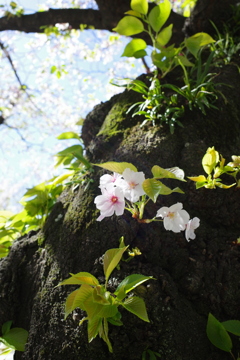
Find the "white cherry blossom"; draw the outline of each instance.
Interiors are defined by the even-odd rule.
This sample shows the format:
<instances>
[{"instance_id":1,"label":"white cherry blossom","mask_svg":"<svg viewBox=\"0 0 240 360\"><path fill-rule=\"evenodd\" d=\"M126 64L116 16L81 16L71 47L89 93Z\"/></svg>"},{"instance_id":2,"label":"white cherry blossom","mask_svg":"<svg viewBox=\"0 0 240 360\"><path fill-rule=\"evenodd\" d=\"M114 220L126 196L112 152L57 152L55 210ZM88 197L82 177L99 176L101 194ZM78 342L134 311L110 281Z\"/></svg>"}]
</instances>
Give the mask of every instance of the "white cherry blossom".
<instances>
[{"instance_id":1,"label":"white cherry blossom","mask_svg":"<svg viewBox=\"0 0 240 360\"><path fill-rule=\"evenodd\" d=\"M196 236L194 232L195 229L199 227L200 223L200 219L197 217L192 218L194 219L189 220L186 226L185 236L187 241L190 241L191 238L192 240L196 238Z\"/></svg>"},{"instance_id":2,"label":"white cherry blossom","mask_svg":"<svg viewBox=\"0 0 240 360\"><path fill-rule=\"evenodd\" d=\"M169 207L163 207L158 210L157 213L156 217L162 217L163 219L163 223L166 230L170 230L176 233L177 233L186 229L186 226L189 220L189 215L186 211L181 208L183 207L182 203L177 203L168 208Z\"/></svg>"},{"instance_id":3,"label":"white cherry blossom","mask_svg":"<svg viewBox=\"0 0 240 360\"><path fill-rule=\"evenodd\" d=\"M123 187L125 182L122 177L123 176L115 172L111 175L109 174L105 174L100 177L100 186L99 184L100 189L106 188L105 187L109 184L114 184L114 185L119 187Z\"/></svg>"},{"instance_id":4,"label":"white cherry blossom","mask_svg":"<svg viewBox=\"0 0 240 360\"><path fill-rule=\"evenodd\" d=\"M98 210L100 210L100 215L97 219L97 221L100 221L106 217L112 216L115 212L116 215L122 215L124 211L125 205L124 195L122 189L113 185L114 184L106 184L105 188L100 189L102 190L102 195L97 196L94 201Z\"/></svg>"},{"instance_id":5,"label":"white cherry blossom","mask_svg":"<svg viewBox=\"0 0 240 360\"><path fill-rule=\"evenodd\" d=\"M122 176L125 181L125 184L121 184L124 194L124 195L129 201L133 202L133 203L138 201L140 196L144 195L145 193L142 187L142 184L145 179L145 176L143 172L136 172L128 168L127 168L123 171Z\"/></svg>"}]
</instances>

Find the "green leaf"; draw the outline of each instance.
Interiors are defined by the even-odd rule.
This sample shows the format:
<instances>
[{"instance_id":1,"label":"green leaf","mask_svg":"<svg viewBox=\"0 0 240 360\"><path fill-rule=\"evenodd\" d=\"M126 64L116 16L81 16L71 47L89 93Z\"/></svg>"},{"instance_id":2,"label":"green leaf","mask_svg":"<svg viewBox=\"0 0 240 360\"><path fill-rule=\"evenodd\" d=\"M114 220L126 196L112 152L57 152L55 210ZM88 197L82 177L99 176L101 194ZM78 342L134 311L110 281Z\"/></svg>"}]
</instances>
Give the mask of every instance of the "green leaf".
<instances>
[{"instance_id":1,"label":"green leaf","mask_svg":"<svg viewBox=\"0 0 240 360\"><path fill-rule=\"evenodd\" d=\"M62 184L64 181L65 180L70 177L74 175L74 171L73 171L66 173L56 177L53 182L52 184L55 185Z\"/></svg>"},{"instance_id":2,"label":"green leaf","mask_svg":"<svg viewBox=\"0 0 240 360\"><path fill-rule=\"evenodd\" d=\"M197 58L200 48L211 43L215 42L215 40L209 35L207 33L201 32L202 33L197 33L190 37L185 39L185 45L190 52Z\"/></svg>"},{"instance_id":3,"label":"green leaf","mask_svg":"<svg viewBox=\"0 0 240 360\"><path fill-rule=\"evenodd\" d=\"M65 149L56 154L56 156L63 156L70 155L76 153L80 155L84 154L83 153L83 149L81 145L74 145L69 147L68 147Z\"/></svg>"},{"instance_id":4,"label":"green leaf","mask_svg":"<svg viewBox=\"0 0 240 360\"><path fill-rule=\"evenodd\" d=\"M121 56L131 57L134 56L135 53L141 50L144 50L147 46L146 42L144 40L140 39L133 39L127 44L122 55Z\"/></svg>"},{"instance_id":5,"label":"green leaf","mask_svg":"<svg viewBox=\"0 0 240 360\"><path fill-rule=\"evenodd\" d=\"M2 326L2 334L4 335L8 333L9 332L12 325L12 321L9 321L5 322Z\"/></svg>"},{"instance_id":6,"label":"green leaf","mask_svg":"<svg viewBox=\"0 0 240 360\"><path fill-rule=\"evenodd\" d=\"M146 15L148 11L148 1L146 0L131 0L131 4L130 5L132 9L133 10L142 14Z\"/></svg>"},{"instance_id":7,"label":"green leaf","mask_svg":"<svg viewBox=\"0 0 240 360\"><path fill-rule=\"evenodd\" d=\"M167 20L170 14L171 10L171 4L169 0L164 0L163 2L153 8L150 12L148 18L150 24L154 31L158 32L160 30Z\"/></svg>"},{"instance_id":8,"label":"green leaf","mask_svg":"<svg viewBox=\"0 0 240 360\"><path fill-rule=\"evenodd\" d=\"M75 309L74 304L75 299L77 294L79 290L78 288L77 290L76 290L69 294L66 300L65 305L65 318L64 316L65 320L69 314Z\"/></svg>"},{"instance_id":9,"label":"green leaf","mask_svg":"<svg viewBox=\"0 0 240 360\"><path fill-rule=\"evenodd\" d=\"M207 178L205 176L201 175L200 176L194 177L188 177L189 179L193 181L198 182L204 183L207 182Z\"/></svg>"},{"instance_id":10,"label":"green leaf","mask_svg":"<svg viewBox=\"0 0 240 360\"><path fill-rule=\"evenodd\" d=\"M163 184L159 181L153 178L154 179L145 179L143 183L142 184L143 189L145 192L153 202L156 202L157 198L160 193L161 187Z\"/></svg>"},{"instance_id":11,"label":"green leaf","mask_svg":"<svg viewBox=\"0 0 240 360\"><path fill-rule=\"evenodd\" d=\"M230 337L222 324L210 313L209 312L207 327L207 335L212 344L223 351L230 352L232 348L232 342Z\"/></svg>"},{"instance_id":12,"label":"green leaf","mask_svg":"<svg viewBox=\"0 0 240 360\"><path fill-rule=\"evenodd\" d=\"M120 312L118 310L117 312L113 317L109 317L108 316L107 321L110 323L116 326L122 326L123 324L121 320L121 316L122 317Z\"/></svg>"},{"instance_id":13,"label":"green leaf","mask_svg":"<svg viewBox=\"0 0 240 360\"><path fill-rule=\"evenodd\" d=\"M109 352L113 352L112 346L108 336L108 322L106 318L104 318L102 322L101 326L99 330L99 336L105 341L108 346Z\"/></svg>"},{"instance_id":14,"label":"green leaf","mask_svg":"<svg viewBox=\"0 0 240 360\"><path fill-rule=\"evenodd\" d=\"M66 279L57 285L57 286L66 285L76 285L87 284L93 286L99 285L99 283L97 279L91 274L87 272L82 272L75 274L70 274L72 275L70 278Z\"/></svg>"},{"instance_id":15,"label":"green leaf","mask_svg":"<svg viewBox=\"0 0 240 360\"><path fill-rule=\"evenodd\" d=\"M180 61L182 65L187 66L194 66L194 63L190 62L185 55L177 55L175 56L176 64L176 65L180 65L179 64Z\"/></svg>"},{"instance_id":16,"label":"green leaf","mask_svg":"<svg viewBox=\"0 0 240 360\"><path fill-rule=\"evenodd\" d=\"M151 170L154 177L155 178L170 178L179 180L184 181L184 171L181 169L177 167L173 167L168 169L161 168L160 166L154 165Z\"/></svg>"},{"instance_id":17,"label":"green leaf","mask_svg":"<svg viewBox=\"0 0 240 360\"><path fill-rule=\"evenodd\" d=\"M170 25L164 28L157 36L157 42L160 46L164 46L168 43L172 36L172 30L173 24L170 24Z\"/></svg>"},{"instance_id":18,"label":"green leaf","mask_svg":"<svg viewBox=\"0 0 240 360\"><path fill-rule=\"evenodd\" d=\"M140 51L136 51L133 55L133 57L137 59L142 58L145 56L147 56L147 52L144 50L138 50Z\"/></svg>"},{"instance_id":19,"label":"green leaf","mask_svg":"<svg viewBox=\"0 0 240 360\"><path fill-rule=\"evenodd\" d=\"M88 339L89 343L96 337L102 324L102 318L96 317L93 318L88 320Z\"/></svg>"},{"instance_id":20,"label":"green leaf","mask_svg":"<svg viewBox=\"0 0 240 360\"><path fill-rule=\"evenodd\" d=\"M56 138L60 140L71 139L76 139L80 140L80 138L78 134L74 132L65 132L61 134Z\"/></svg>"},{"instance_id":21,"label":"green leaf","mask_svg":"<svg viewBox=\"0 0 240 360\"><path fill-rule=\"evenodd\" d=\"M120 163L111 161L112 162L108 162L100 164L92 164L94 165L103 168L107 170L121 174L123 173L126 168L128 168L136 172L137 172L137 168L132 164L131 163L123 162Z\"/></svg>"},{"instance_id":22,"label":"green leaf","mask_svg":"<svg viewBox=\"0 0 240 360\"><path fill-rule=\"evenodd\" d=\"M25 349L25 345L27 341L28 336L28 332L25 330L21 328L12 328L8 333L1 337L10 345L13 346L16 350L20 351L24 351Z\"/></svg>"},{"instance_id":23,"label":"green leaf","mask_svg":"<svg viewBox=\"0 0 240 360\"><path fill-rule=\"evenodd\" d=\"M93 293L93 301L103 305L109 305L110 303L109 299L110 293L111 292L106 291L104 287L102 285L98 285L94 288Z\"/></svg>"},{"instance_id":24,"label":"green leaf","mask_svg":"<svg viewBox=\"0 0 240 360\"><path fill-rule=\"evenodd\" d=\"M80 288L76 290L69 294L66 300L65 305L65 320L69 314L77 307L78 307L83 310L86 310L84 304L85 300L86 301L91 295L92 297L93 289L90 285L84 284L80 287Z\"/></svg>"},{"instance_id":25,"label":"green leaf","mask_svg":"<svg viewBox=\"0 0 240 360\"><path fill-rule=\"evenodd\" d=\"M121 301L126 295L129 292L144 282L154 278L151 276L146 276L139 274L133 274L128 276L118 285L118 286L115 292L114 293L117 297L117 299Z\"/></svg>"},{"instance_id":26,"label":"green leaf","mask_svg":"<svg viewBox=\"0 0 240 360\"><path fill-rule=\"evenodd\" d=\"M240 336L240 321L238 320L228 320L230 321L226 321L221 323L228 332L230 332L235 335Z\"/></svg>"},{"instance_id":27,"label":"green leaf","mask_svg":"<svg viewBox=\"0 0 240 360\"><path fill-rule=\"evenodd\" d=\"M130 298L126 299L124 303L122 303L122 306L130 312L134 314L144 321L149 322L150 322L148 317L145 304L143 299L136 296L132 296L134 297L128 297Z\"/></svg>"},{"instance_id":28,"label":"green leaf","mask_svg":"<svg viewBox=\"0 0 240 360\"><path fill-rule=\"evenodd\" d=\"M123 254L128 247L129 246L126 246L122 248L111 249L107 250L104 255L104 259L103 263L105 278L106 278L106 282L107 284L110 275L115 268L117 266L121 259Z\"/></svg>"},{"instance_id":29,"label":"green leaf","mask_svg":"<svg viewBox=\"0 0 240 360\"><path fill-rule=\"evenodd\" d=\"M115 31L119 33L120 35L131 36L140 33L144 31L144 27L142 22L138 19L132 16L125 16L118 23L116 28L113 28L113 31Z\"/></svg>"},{"instance_id":30,"label":"green leaf","mask_svg":"<svg viewBox=\"0 0 240 360\"><path fill-rule=\"evenodd\" d=\"M153 202L156 202L158 195L168 195L174 192L183 193L185 193L178 187L171 189L165 185L161 182L154 178L152 179L147 179L143 182L142 186L146 194L150 197Z\"/></svg>"},{"instance_id":31,"label":"green leaf","mask_svg":"<svg viewBox=\"0 0 240 360\"><path fill-rule=\"evenodd\" d=\"M26 198L31 197L35 195L39 195L37 194L41 193L43 194L46 190L46 182L42 182L44 183L41 183L27 190L27 191L23 196L21 200L21 201L25 199Z\"/></svg>"},{"instance_id":32,"label":"green leaf","mask_svg":"<svg viewBox=\"0 0 240 360\"><path fill-rule=\"evenodd\" d=\"M102 307L102 308L98 314L99 317L106 318L111 318L115 316L118 312L118 307L117 305L113 305L109 304L110 305L106 305Z\"/></svg>"},{"instance_id":33,"label":"green leaf","mask_svg":"<svg viewBox=\"0 0 240 360\"><path fill-rule=\"evenodd\" d=\"M142 18L142 17L141 13L140 13L136 11L130 10L124 13L125 14L135 16L135 17Z\"/></svg>"}]
</instances>

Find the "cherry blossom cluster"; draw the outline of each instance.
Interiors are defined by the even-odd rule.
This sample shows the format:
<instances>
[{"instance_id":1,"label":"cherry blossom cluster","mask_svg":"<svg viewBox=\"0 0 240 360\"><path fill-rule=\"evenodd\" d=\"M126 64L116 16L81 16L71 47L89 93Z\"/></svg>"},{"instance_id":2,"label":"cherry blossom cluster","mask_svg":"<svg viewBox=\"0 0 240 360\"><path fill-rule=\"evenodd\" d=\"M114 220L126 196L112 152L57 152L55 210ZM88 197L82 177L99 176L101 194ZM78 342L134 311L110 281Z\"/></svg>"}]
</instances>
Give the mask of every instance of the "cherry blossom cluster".
<instances>
[{"instance_id":1,"label":"cherry blossom cluster","mask_svg":"<svg viewBox=\"0 0 240 360\"><path fill-rule=\"evenodd\" d=\"M142 185L145 179L145 176L143 172L138 172L134 171L127 167L122 174L114 173L112 175L108 174L101 175L99 188L101 189L102 194L97 196L94 201L97 207L100 211L100 215L96 221L100 221L106 217L112 216L114 213L118 216L123 214L125 209L129 210L135 218L138 218L136 208L143 208L146 203L146 194ZM182 203L177 203L168 208L169 207L163 207L158 210L156 216L152 219L145 219L140 221L148 223L155 221L160 221L155 218L161 217L166 230L170 230L176 233L181 231L185 231L185 236L188 242L196 237L194 230L199 227L200 221L197 217L190 219L188 212L182 209Z\"/></svg>"},{"instance_id":2,"label":"cherry blossom cluster","mask_svg":"<svg viewBox=\"0 0 240 360\"><path fill-rule=\"evenodd\" d=\"M107 174L101 176L99 186L103 194L98 196L95 199L96 206L100 211L101 213L97 220L100 221L105 217L111 216L115 213L117 215L122 215L124 211L125 207L125 199L126 199L133 203L137 202L141 196L145 194L145 193L142 187L142 184L145 179L145 176L143 172L135 172L128 168L127 167L121 175L114 172L113 175Z\"/></svg>"},{"instance_id":3,"label":"cherry blossom cluster","mask_svg":"<svg viewBox=\"0 0 240 360\"><path fill-rule=\"evenodd\" d=\"M196 217L192 219L190 219L190 215L186 211L181 208L183 207L182 203L177 203L168 208L169 207L163 207L158 210L157 213L156 217L160 217L163 218L163 223L166 230L170 230L176 233L180 232L181 231L185 231L185 236L187 241L190 241L190 239L195 239L196 235L195 236L194 230L199 227L200 223L200 219Z\"/></svg>"}]
</instances>

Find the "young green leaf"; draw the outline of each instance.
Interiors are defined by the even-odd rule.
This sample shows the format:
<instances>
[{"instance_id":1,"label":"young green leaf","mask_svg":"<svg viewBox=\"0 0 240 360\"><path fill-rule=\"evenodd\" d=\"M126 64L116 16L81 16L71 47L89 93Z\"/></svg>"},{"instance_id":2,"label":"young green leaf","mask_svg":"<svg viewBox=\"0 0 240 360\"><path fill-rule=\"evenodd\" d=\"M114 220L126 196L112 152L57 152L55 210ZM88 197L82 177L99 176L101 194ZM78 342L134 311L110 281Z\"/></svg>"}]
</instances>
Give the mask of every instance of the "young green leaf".
<instances>
[{"instance_id":1,"label":"young green leaf","mask_svg":"<svg viewBox=\"0 0 240 360\"><path fill-rule=\"evenodd\" d=\"M85 284L83 284L80 288L76 290L69 294L66 300L65 305L65 320L69 314L77 307L78 307L83 310L85 310L84 302L90 297L92 296L94 288L89 285Z\"/></svg>"},{"instance_id":2,"label":"young green leaf","mask_svg":"<svg viewBox=\"0 0 240 360\"><path fill-rule=\"evenodd\" d=\"M125 303L122 303L122 306L130 312L134 314L144 321L149 322L150 322L148 317L145 304L143 299L136 296L132 296L134 297L130 297L123 302Z\"/></svg>"},{"instance_id":3,"label":"young green leaf","mask_svg":"<svg viewBox=\"0 0 240 360\"><path fill-rule=\"evenodd\" d=\"M136 172L137 172L137 169L133 164L125 162L119 162L121 163L110 161L112 162L108 162L100 164L93 164L93 165L104 168L104 169L121 174L122 174L125 169L128 168Z\"/></svg>"},{"instance_id":4,"label":"young green leaf","mask_svg":"<svg viewBox=\"0 0 240 360\"><path fill-rule=\"evenodd\" d=\"M151 170L154 177L155 178L170 178L179 180L184 181L184 171L181 169L177 167L175 167L167 169L161 168L160 166L154 165Z\"/></svg>"},{"instance_id":5,"label":"young green leaf","mask_svg":"<svg viewBox=\"0 0 240 360\"><path fill-rule=\"evenodd\" d=\"M188 177L189 179L193 181L198 182L204 183L207 182L207 178L205 176L201 175L200 176L194 177Z\"/></svg>"},{"instance_id":6,"label":"young green leaf","mask_svg":"<svg viewBox=\"0 0 240 360\"><path fill-rule=\"evenodd\" d=\"M156 202L157 198L160 193L162 183L159 181L155 179L146 179L142 184L143 189L145 192L153 202Z\"/></svg>"},{"instance_id":7,"label":"young green leaf","mask_svg":"<svg viewBox=\"0 0 240 360\"><path fill-rule=\"evenodd\" d=\"M240 336L240 321L238 320L228 320L230 321L226 321L221 323L228 332L230 332L235 335Z\"/></svg>"},{"instance_id":8,"label":"young green leaf","mask_svg":"<svg viewBox=\"0 0 240 360\"><path fill-rule=\"evenodd\" d=\"M139 274L133 274L128 276L118 285L118 286L115 292L114 293L117 297L117 299L121 301L126 295L129 292L144 282L154 278L151 276L146 276Z\"/></svg>"},{"instance_id":9,"label":"young green leaf","mask_svg":"<svg viewBox=\"0 0 240 360\"><path fill-rule=\"evenodd\" d=\"M104 318L102 322L102 324L99 330L99 336L105 341L108 346L109 352L113 352L112 346L108 336L108 322L106 318Z\"/></svg>"},{"instance_id":10,"label":"young green leaf","mask_svg":"<svg viewBox=\"0 0 240 360\"><path fill-rule=\"evenodd\" d=\"M71 277L67 279L66 279L57 285L57 286L64 285L76 285L87 284L93 286L99 285L99 283L97 279L91 274L87 272L82 272L75 274L71 274Z\"/></svg>"},{"instance_id":11,"label":"young green leaf","mask_svg":"<svg viewBox=\"0 0 240 360\"><path fill-rule=\"evenodd\" d=\"M120 312L118 310L117 312L113 317L109 317L108 316L107 321L110 323L117 326L122 326L123 324L121 320L121 316L122 317Z\"/></svg>"},{"instance_id":12,"label":"young green leaf","mask_svg":"<svg viewBox=\"0 0 240 360\"><path fill-rule=\"evenodd\" d=\"M158 44L159 45L163 47L164 46L168 43L172 36L172 30L173 24L170 24L170 25L166 27L158 34L156 39Z\"/></svg>"},{"instance_id":13,"label":"young green leaf","mask_svg":"<svg viewBox=\"0 0 240 360\"><path fill-rule=\"evenodd\" d=\"M69 147L68 147L65 149L56 154L56 156L61 156L70 155L74 153L77 153L79 155L83 155L83 149L81 145L73 145Z\"/></svg>"},{"instance_id":14,"label":"young green leaf","mask_svg":"<svg viewBox=\"0 0 240 360\"><path fill-rule=\"evenodd\" d=\"M146 42L144 40L140 39L133 39L127 44L122 55L120 56L124 56L129 57L135 56L135 53L141 50L144 50L147 46Z\"/></svg>"},{"instance_id":15,"label":"young green leaf","mask_svg":"<svg viewBox=\"0 0 240 360\"><path fill-rule=\"evenodd\" d=\"M209 35L207 33L201 32L202 33L197 33L192 36L185 39L185 45L190 52L197 58L199 50L204 46L214 42L216 41Z\"/></svg>"},{"instance_id":16,"label":"young green leaf","mask_svg":"<svg viewBox=\"0 0 240 360\"><path fill-rule=\"evenodd\" d=\"M100 327L102 323L102 318L96 317L95 317L91 319L88 319L88 339L89 343L96 337L99 331Z\"/></svg>"},{"instance_id":17,"label":"young green leaf","mask_svg":"<svg viewBox=\"0 0 240 360\"><path fill-rule=\"evenodd\" d=\"M105 289L102 285L98 285L94 288L93 293L93 301L104 305L109 305L110 303L109 299L110 293L107 291Z\"/></svg>"},{"instance_id":18,"label":"young green leaf","mask_svg":"<svg viewBox=\"0 0 240 360\"><path fill-rule=\"evenodd\" d=\"M144 27L142 22L138 19L132 16L125 16L118 23L116 28L113 28L113 31L115 31L119 33L120 35L131 36L140 33L144 31Z\"/></svg>"},{"instance_id":19,"label":"young green leaf","mask_svg":"<svg viewBox=\"0 0 240 360\"><path fill-rule=\"evenodd\" d=\"M52 185L56 185L55 186L59 184L62 184L64 181L65 180L70 177L74 175L74 171L71 171L69 172L56 177L55 178L52 183Z\"/></svg>"},{"instance_id":20,"label":"young green leaf","mask_svg":"<svg viewBox=\"0 0 240 360\"><path fill-rule=\"evenodd\" d=\"M21 328L13 328L4 335L2 337L6 342L17 350L20 351L24 351L25 349L25 345L27 341L28 336L28 332L25 330Z\"/></svg>"},{"instance_id":21,"label":"young green leaf","mask_svg":"<svg viewBox=\"0 0 240 360\"><path fill-rule=\"evenodd\" d=\"M140 50L136 51L133 55L133 57L137 59L142 58L145 56L147 56L147 52L144 50Z\"/></svg>"},{"instance_id":22,"label":"young green leaf","mask_svg":"<svg viewBox=\"0 0 240 360\"><path fill-rule=\"evenodd\" d=\"M167 20L170 14L171 10L171 4L169 0L165 0L153 8L150 12L148 16L148 19L151 26L155 32L159 32L159 31L165 23Z\"/></svg>"},{"instance_id":23,"label":"young green leaf","mask_svg":"<svg viewBox=\"0 0 240 360\"><path fill-rule=\"evenodd\" d=\"M9 332L12 325L12 321L9 321L5 322L2 326L2 334L4 335L8 333Z\"/></svg>"},{"instance_id":24,"label":"young green leaf","mask_svg":"<svg viewBox=\"0 0 240 360\"><path fill-rule=\"evenodd\" d=\"M65 314L64 319L66 319L69 314L75 309L74 304L75 299L77 294L79 290L78 288L77 290L76 290L69 294L66 300L65 305Z\"/></svg>"},{"instance_id":25,"label":"young green leaf","mask_svg":"<svg viewBox=\"0 0 240 360\"><path fill-rule=\"evenodd\" d=\"M116 305L106 305L105 306L104 305L98 314L96 315L103 318L111 318L115 316L118 312L118 306Z\"/></svg>"},{"instance_id":26,"label":"young green leaf","mask_svg":"<svg viewBox=\"0 0 240 360\"><path fill-rule=\"evenodd\" d=\"M105 254L104 255L104 259L103 264L106 283L107 284L109 277L116 266L117 266L121 259L123 254L128 247L128 246L121 248L111 249L107 250Z\"/></svg>"},{"instance_id":27,"label":"young green leaf","mask_svg":"<svg viewBox=\"0 0 240 360\"><path fill-rule=\"evenodd\" d=\"M128 10L129 11L125 12L125 14L134 16L139 18L143 18L142 17L141 13L137 12L138 11Z\"/></svg>"},{"instance_id":28,"label":"young green leaf","mask_svg":"<svg viewBox=\"0 0 240 360\"><path fill-rule=\"evenodd\" d=\"M223 325L210 313L209 313L207 325L207 335L212 344L223 351L230 352L232 348L232 343L231 339Z\"/></svg>"},{"instance_id":29,"label":"young green leaf","mask_svg":"<svg viewBox=\"0 0 240 360\"><path fill-rule=\"evenodd\" d=\"M131 4L130 5L132 9L133 10L145 15L147 14L148 10L148 1L146 0L131 0Z\"/></svg>"},{"instance_id":30,"label":"young green leaf","mask_svg":"<svg viewBox=\"0 0 240 360\"><path fill-rule=\"evenodd\" d=\"M78 134L74 132L65 132L61 134L56 138L60 140L71 139L76 139L80 140L80 138Z\"/></svg>"}]
</instances>

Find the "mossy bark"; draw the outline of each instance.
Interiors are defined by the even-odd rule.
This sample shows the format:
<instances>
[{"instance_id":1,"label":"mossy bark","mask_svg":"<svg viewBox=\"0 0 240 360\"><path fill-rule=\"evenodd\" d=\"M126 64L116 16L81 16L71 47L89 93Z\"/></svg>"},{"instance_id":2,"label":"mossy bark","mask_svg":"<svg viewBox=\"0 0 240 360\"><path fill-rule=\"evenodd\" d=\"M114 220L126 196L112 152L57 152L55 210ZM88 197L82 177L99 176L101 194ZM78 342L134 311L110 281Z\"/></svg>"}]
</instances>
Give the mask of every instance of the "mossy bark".
<instances>
[{"instance_id":1,"label":"mossy bark","mask_svg":"<svg viewBox=\"0 0 240 360\"><path fill-rule=\"evenodd\" d=\"M195 185L189 181L181 186L186 193L160 197L156 204L149 203L146 210L146 217L153 217L160 206L181 202L192 217L197 216L201 219L201 226L196 232L196 239L188 243L183 234L164 231L162 223L140 224L127 213L120 217L113 216L100 222L96 221L98 214L94 205L94 198L99 194L98 181L103 171L96 167L92 176L93 180L86 189L84 185L75 190L66 189L59 199L42 230L15 241L8 257L0 261L0 325L11 318L15 325L29 330L29 340L24 353L17 353L14 358L25 360L90 360L123 359L140 360L144 350L148 348L159 353L164 360L228 360L230 355L214 348L207 339L206 328L208 313L212 313L221 321L240 318L240 292L239 288L240 274L239 247L233 243L240 235L240 189L221 190L195 189ZM231 87L222 86L222 90L228 101L226 105L220 96L217 105L219 109L208 111L206 117L197 111L188 112L182 121L184 128L177 127L171 136L167 127L148 124L141 127L142 118L126 114L127 107L140 99L140 94L127 91L98 106L87 116L82 133L89 162L98 163L110 160L131 162L150 177L150 168L156 164L165 168L176 166L183 168L187 177L202 174L201 160L207 148L213 146L229 161L232 154L239 155L240 145L240 90L239 85L240 77L236 66L226 66L219 75L218 82L229 83ZM117 247L120 236L125 237L125 243L131 247L138 247L143 253L128 263L121 263L120 269L113 272L111 282L112 288L126 276L135 272L155 277L140 289L145 300L150 322L146 323L121 308L124 326L109 326L109 336L113 346L114 354L109 353L106 344L98 337L89 344L87 340L86 322L79 328L78 321L85 315L80 310L74 317L70 316L64 321L64 302L74 286L55 287L72 272L89 271L103 283L102 256L107 249ZM239 343L234 339L234 354L240 351Z\"/></svg>"}]
</instances>

